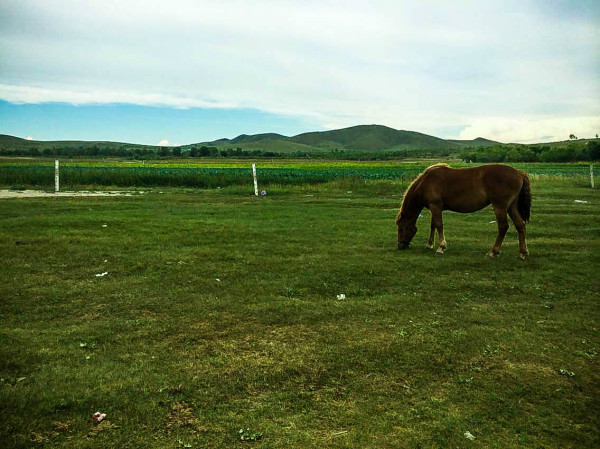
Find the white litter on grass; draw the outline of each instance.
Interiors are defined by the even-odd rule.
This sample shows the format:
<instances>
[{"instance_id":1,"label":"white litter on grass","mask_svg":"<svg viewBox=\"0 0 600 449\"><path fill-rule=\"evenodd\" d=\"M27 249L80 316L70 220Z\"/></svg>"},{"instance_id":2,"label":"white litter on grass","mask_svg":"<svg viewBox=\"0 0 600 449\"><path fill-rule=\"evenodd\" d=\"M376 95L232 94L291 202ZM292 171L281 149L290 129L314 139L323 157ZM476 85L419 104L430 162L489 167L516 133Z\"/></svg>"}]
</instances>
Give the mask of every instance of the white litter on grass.
<instances>
[{"instance_id":1,"label":"white litter on grass","mask_svg":"<svg viewBox=\"0 0 600 449\"><path fill-rule=\"evenodd\" d=\"M336 436L340 436L348 433L350 431L346 430L342 430L344 431L335 432L331 435L335 437Z\"/></svg>"},{"instance_id":2,"label":"white litter on grass","mask_svg":"<svg viewBox=\"0 0 600 449\"><path fill-rule=\"evenodd\" d=\"M217 278L217 279L214 280L217 282L221 282L221 280Z\"/></svg>"},{"instance_id":3,"label":"white litter on grass","mask_svg":"<svg viewBox=\"0 0 600 449\"><path fill-rule=\"evenodd\" d=\"M104 413L97 412L92 415L92 418L98 422L102 421L106 416L106 414Z\"/></svg>"},{"instance_id":4,"label":"white litter on grass","mask_svg":"<svg viewBox=\"0 0 600 449\"><path fill-rule=\"evenodd\" d=\"M589 202L585 200L574 200L575 203L579 203L586 204Z\"/></svg>"},{"instance_id":5,"label":"white litter on grass","mask_svg":"<svg viewBox=\"0 0 600 449\"><path fill-rule=\"evenodd\" d=\"M107 224L103 224L102 227L105 228L107 227Z\"/></svg>"},{"instance_id":6,"label":"white litter on grass","mask_svg":"<svg viewBox=\"0 0 600 449\"><path fill-rule=\"evenodd\" d=\"M490 220L489 224L497 223L497 221L495 220L491 221Z\"/></svg>"},{"instance_id":7,"label":"white litter on grass","mask_svg":"<svg viewBox=\"0 0 600 449\"><path fill-rule=\"evenodd\" d=\"M341 301L346 299L346 295L344 294L338 294L337 296L337 300L340 300Z\"/></svg>"},{"instance_id":8,"label":"white litter on grass","mask_svg":"<svg viewBox=\"0 0 600 449\"><path fill-rule=\"evenodd\" d=\"M96 274L94 275L97 277L102 277L108 274L108 272L102 272L104 273Z\"/></svg>"},{"instance_id":9,"label":"white litter on grass","mask_svg":"<svg viewBox=\"0 0 600 449\"><path fill-rule=\"evenodd\" d=\"M469 439L469 440L473 441L477 438L473 435L468 431L467 430L464 434L465 438Z\"/></svg>"}]
</instances>

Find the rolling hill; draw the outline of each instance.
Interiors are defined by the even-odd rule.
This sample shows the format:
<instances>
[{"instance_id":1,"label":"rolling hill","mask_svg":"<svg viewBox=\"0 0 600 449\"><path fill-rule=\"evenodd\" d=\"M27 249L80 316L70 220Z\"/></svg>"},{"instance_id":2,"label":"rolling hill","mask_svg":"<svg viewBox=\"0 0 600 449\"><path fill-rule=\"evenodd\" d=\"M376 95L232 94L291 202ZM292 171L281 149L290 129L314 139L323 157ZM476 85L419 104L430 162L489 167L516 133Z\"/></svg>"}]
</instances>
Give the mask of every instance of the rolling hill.
<instances>
[{"instance_id":1,"label":"rolling hill","mask_svg":"<svg viewBox=\"0 0 600 449\"><path fill-rule=\"evenodd\" d=\"M500 144L500 142L495 141L487 139L480 137L472 140L453 140L451 139L446 141L460 145L464 147L482 147L495 146Z\"/></svg>"},{"instance_id":2,"label":"rolling hill","mask_svg":"<svg viewBox=\"0 0 600 449\"><path fill-rule=\"evenodd\" d=\"M335 130L303 133L295 136L288 137L275 133L251 135L243 134L233 139L220 139L213 141L199 143L203 145L221 147L229 147L234 146L246 148L262 149L279 152L308 151L327 151L336 150L369 152L407 150L415 152L421 150L431 152L450 152L468 147L476 147L496 145L500 143L482 138L471 140L446 140L425 134L412 131L399 130L379 125L359 125L351 127Z\"/></svg>"},{"instance_id":3,"label":"rolling hill","mask_svg":"<svg viewBox=\"0 0 600 449\"><path fill-rule=\"evenodd\" d=\"M50 141L30 140L3 134L0 134L0 148L37 148L39 151L47 148L87 148L91 147L108 148L119 148L124 147L133 149L136 148L161 148L156 146L127 143L122 142L104 141L88 141L72 140Z\"/></svg>"},{"instance_id":4,"label":"rolling hill","mask_svg":"<svg viewBox=\"0 0 600 449\"><path fill-rule=\"evenodd\" d=\"M455 146L442 139L412 131L401 131L378 125L362 125L338 130L306 133L290 138L291 141L325 149L341 148L346 150L375 151L405 149L448 149Z\"/></svg>"},{"instance_id":5,"label":"rolling hill","mask_svg":"<svg viewBox=\"0 0 600 449\"><path fill-rule=\"evenodd\" d=\"M290 137L275 133L265 133L250 135L242 134L232 139L227 138L181 146L181 150L185 152L191 148L205 146L222 149L239 148L246 150L260 150L280 153L338 151L380 152L385 151L407 151L417 156L422 152L430 154L450 154L468 147L474 148L497 145L500 143L482 138L471 140L446 140L414 131L399 130L379 125L360 125L342 129L304 133ZM25 148L29 149L36 148L40 151L50 148L109 148L134 150L142 147L156 152L161 148L153 145L143 145L118 142L78 141L42 141L28 140L6 135L0 135L0 148Z\"/></svg>"}]
</instances>

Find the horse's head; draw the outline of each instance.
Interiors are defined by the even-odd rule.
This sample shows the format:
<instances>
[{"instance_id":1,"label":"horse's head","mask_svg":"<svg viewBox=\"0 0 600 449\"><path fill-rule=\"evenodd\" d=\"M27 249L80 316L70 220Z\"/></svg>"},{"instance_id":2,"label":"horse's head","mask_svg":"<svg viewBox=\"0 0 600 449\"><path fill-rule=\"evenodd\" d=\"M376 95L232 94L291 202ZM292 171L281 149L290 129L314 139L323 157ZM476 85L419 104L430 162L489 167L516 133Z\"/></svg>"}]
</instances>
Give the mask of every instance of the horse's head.
<instances>
[{"instance_id":1,"label":"horse's head","mask_svg":"<svg viewBox=\"0 0 600 449\"><path fill-rule=\"evenodd\" d=\"M398 234L398 249L401 250L408 249L412 240L417 232L417 228L415 224L402 220L397 220Z\"/></svg>"}]
</instances>

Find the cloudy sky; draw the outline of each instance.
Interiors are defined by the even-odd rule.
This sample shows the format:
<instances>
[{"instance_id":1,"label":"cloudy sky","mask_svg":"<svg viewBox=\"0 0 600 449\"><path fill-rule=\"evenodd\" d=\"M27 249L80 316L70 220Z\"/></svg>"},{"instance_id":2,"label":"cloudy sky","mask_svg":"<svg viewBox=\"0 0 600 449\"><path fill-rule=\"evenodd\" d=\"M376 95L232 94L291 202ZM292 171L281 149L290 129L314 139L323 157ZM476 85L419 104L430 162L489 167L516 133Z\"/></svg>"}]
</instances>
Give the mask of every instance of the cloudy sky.
<instances>
[{"instance_id":1,"label":"cloudy sky","mask_svg":"<svg viewBox=\"0 0 600 449\"><path fill-rule=\"evenodd\" d=\"M450 138L473 138L481 136L506 142L565 140L571 133L588 138L600 132L600 6L599 0L367 1L204 0L2 0L0 8L0 133L45 140L65 139L114 140L150 144L183 144L247 133L276 132L288 135L362 124L378 124Z\"/></svg>"}]
</instances>

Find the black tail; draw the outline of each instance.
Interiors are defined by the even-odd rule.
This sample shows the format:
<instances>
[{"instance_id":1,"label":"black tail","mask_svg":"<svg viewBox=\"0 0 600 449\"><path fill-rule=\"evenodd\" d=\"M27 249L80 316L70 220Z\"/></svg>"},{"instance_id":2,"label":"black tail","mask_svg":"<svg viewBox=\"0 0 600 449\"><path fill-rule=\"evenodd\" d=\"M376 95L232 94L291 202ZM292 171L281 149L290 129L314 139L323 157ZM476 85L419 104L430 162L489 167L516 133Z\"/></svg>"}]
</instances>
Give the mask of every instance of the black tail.
<instances>
[{"instance_id":1,"label":"black tail","mask_svg":"<svg viewBox=\"0 0 600 449\"><path fill-rule=\"evenodd\" d=\"M525 222L528 222L530 218L530 213L532 198L531 190L530 185L530 181L528 176L526 172L521 172L523 180L523 184L518 197L518 210L521 217Z\"/></svg>"}]
</instances>

